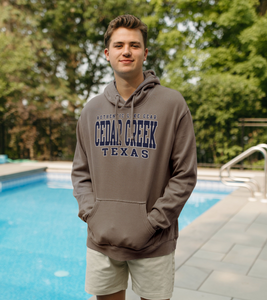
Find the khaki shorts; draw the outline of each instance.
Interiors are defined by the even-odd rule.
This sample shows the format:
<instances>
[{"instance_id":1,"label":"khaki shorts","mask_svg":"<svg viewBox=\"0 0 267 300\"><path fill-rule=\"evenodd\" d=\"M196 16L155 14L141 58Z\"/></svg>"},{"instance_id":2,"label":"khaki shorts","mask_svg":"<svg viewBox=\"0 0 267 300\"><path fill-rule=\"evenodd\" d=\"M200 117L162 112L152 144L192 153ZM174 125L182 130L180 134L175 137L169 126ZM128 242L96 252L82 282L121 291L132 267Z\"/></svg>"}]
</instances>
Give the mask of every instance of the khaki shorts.
<instances>
[{"instance_id":1,"label":"khaki shorts","mask_svg":"<svg viewBox=\"0 0 267 300\"><path fill-rule=\"evenodd\" d=\"M87 263L86 274L85 291L90 294L95 295L107 295L115 293L122 290L126 290L128 285L128 276L130 272L132 283L132 289L138 296L149 299L154 300L170 299L172 296L174 284L175 265L174 252L168 255L152 258L148 258L125 261L119 261L112 259L105 255L97 251L87 248Z\"/></svg>"}]
</instances>

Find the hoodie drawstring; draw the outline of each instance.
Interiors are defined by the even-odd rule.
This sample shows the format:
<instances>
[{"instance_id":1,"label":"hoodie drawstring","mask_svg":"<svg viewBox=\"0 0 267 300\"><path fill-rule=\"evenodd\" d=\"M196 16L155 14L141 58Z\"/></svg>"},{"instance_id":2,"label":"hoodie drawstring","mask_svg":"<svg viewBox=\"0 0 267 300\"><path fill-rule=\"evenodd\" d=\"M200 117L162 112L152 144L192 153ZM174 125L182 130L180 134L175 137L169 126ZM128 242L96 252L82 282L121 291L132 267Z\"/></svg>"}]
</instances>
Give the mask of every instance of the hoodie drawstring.
<instances>
[{"instance_id":1,"label":"hoodie drawstring","mask_svg":"<svg viewBox=\"0 0 267 300\"><path fill-rule=\"evenodd\" d=\"M131 119L130 128L131 140L134 140L133 131L133 124L134 110L134 99L133 97L131 104Z\"/></svg>"},{"instance_id":2,"label":"hoodie drawstring","mask_svg":"<svg viewBox=\"0 0 267 300\"><path fill-rule=\"evenodd\" d=\"M121 132L119 128L119 125L117 113L119 101L119 95L116 95L115 112L115 116L116 126L118 134L118 144L121 145Z\"/></svg>"}]
</instances>

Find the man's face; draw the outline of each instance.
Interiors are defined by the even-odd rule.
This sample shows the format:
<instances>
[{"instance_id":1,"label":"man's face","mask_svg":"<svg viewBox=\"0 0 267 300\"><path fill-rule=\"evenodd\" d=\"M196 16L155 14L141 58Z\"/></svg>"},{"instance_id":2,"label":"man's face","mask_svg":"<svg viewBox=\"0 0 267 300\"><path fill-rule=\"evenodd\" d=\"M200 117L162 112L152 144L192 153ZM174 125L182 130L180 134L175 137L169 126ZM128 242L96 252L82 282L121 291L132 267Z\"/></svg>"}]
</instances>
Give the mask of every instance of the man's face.
<instances>
[{"instance_id":1,"label":"man's face","mask_svg":"<svg viewBox=\"0 0 267 300\"><path fill-rule=\"evenodd\" d=\"M114 71L115 79L118 77L129 79L139 75L142 73L142 67L143 63L146 59L148 50L144 48L143 36L139 29L128 29L121 27L114 31L111 37L109 47L105 49L105 55L107 59L110 63Z\"/></svg>"}]
</instances>

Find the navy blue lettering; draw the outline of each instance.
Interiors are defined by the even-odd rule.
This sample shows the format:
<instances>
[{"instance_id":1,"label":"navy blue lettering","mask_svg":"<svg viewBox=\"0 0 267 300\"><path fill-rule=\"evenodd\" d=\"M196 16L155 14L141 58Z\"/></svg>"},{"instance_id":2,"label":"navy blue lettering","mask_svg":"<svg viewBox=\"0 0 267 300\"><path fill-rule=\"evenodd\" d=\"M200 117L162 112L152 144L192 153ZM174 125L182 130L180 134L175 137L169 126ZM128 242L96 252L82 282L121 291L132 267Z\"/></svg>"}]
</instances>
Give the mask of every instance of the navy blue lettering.
<instances>
[{"instance_id":1,"label":"navy blue lettering","mask_svg":"<svg viewBox=\"0 0 267 300\"><path fill-rule=\"evenodd\" d=\"M110 144L110 126L111 128L110 123L110 122L108 119L106 122L106 139L105 146L109 146Z\"/></svg>"},{"instance_id":2,"label":"navy blue lettering","mask_svg":"<svg viewBox=\"0 0 267 300\"><path fill-rule=\"evenodd\" d=\"M99 127L99 122L97 121L95 125L95 145L98 146L99 144L99 138L96 136L99 134L97 134Z\"/></svg>"},{"instance_id":3,"label":"navy blue lettering","mask_svg":"<svg viewBox=\"0 0 267 300\"><path fill-rule=\"evenodd\" d=\"M113 156L117 156L118 154L117 150L118 152L118 148L117 147L115 148L111 148L111 152L112 150L111 155Z\"/></svg>"},{"instance_id":4,"label":"navy blue lettering","mask_svg":"<svg viewBox=\"0 0 267 300\"><path fill-rule=\"evenodd\" d=\"M117 146L118 144L118 134L120 134L121 136L122 130L122 120L118 120L119 126L119 127L118 131L120 132L117 132ZM121 145L121 142L120 143Z\"/></svg>"},{"instance_id":5,"label":"navy blue lettering","mask_svg":"<svg viewBox=\"0 0 267 300\"><path fill-rule=\"evenodd\" d=\"M130 130L130 120L128 120L126 121L125 132L125 145L128 146L129 146L130 142L130 138L128 138L128 127Z\"/></svg>"},{"instance_id":6,"label":"navy blue lettering","mask_svg":"<svg viewBox=\"0 0 267 300\"><path fill-rule=\"evenodd\" d=\"M96 121L95 126L95 146L115 146L119 145L119 139L120 141L120 145L126 145L123 147L139 147L151 149L157 149L156 137L156 133L158 125L158 121L153 120L146 120L152 117L156 117L156 115L145 114L141 116L147 118L140 120L133 119L133 125L129 119L124 123L122 119L117 120L108 120L108 115L101 115L97 117L102 121ZM127 152L128 148L120 148L122 152L119 152L119 148L112 148L111 155L114 156L120 155L125 157L129 156L134 157L139 157L140 153L137 153L137 149L131 150L131 154ZM149 158L149 151L144 151L144 148L141 152L141 158ZM109 148L102 148L103 155L107 157ZM132 140L130 136L132 130L133 136ZM139 114L136 114L137 119ZM119 114L122 116L124 114ZM131 125L133 126L131 129Z\"/></svg>"},{"instance_id":7,"label":"navy blue lettering","mask_svg":"<svg viewBox=\"0 0 267 300\"><path fill-rule=\"evenodd\" d=\"M111 132L110 145L116 145L116 141L115 130L115 122L113 119L112 124L112 128Z\"/></svg>"},{"instance_id":8,"label":"navy blue lettering","mask_svg":"<svg viewBox=\"0 0 267 300\"><path fill-rule=\"evenodd\" d=\"M143 127L143 120L138 120L137 133L137 145L138 147L142 147L142 140L143 142L142 136L139 141L139 138L141 134L141 130Z\"/></svg>"},{"instance_id":9,"label":"navy blue lettering","mask_svg":"<svg viewBox=\"0 0 267 300\"><path fill-rule=\"evenodd\" d=\"M137 152L135 148L133 148L130 156L133 157L137 157L138 159L138 155Z\"/></svg>"},{"instance_id":10,"label":"navy blue lettering","mask_svg":"<svg viewBox=\"0 0 267 300\"><path fill-rule=\"evenodd\" d=\"M144 121L144 128L143 143L143 147L148 147L149 139L148 137L146 138L148 131L146 130L150 128L150 121Z\"/></svg>"},{"instance_id":11,"label":"navy blue lettering","mask_svg":"<svg viewBox=\"0 0 267 300\"><path fill-rule=\"evenodd\" d=\"M155 131L157 127L158 123L157 121L151 121L150 139L149 149L150 148L156 149L155 135Z\"/></svg>"},{"instance_id":12,"label":"navy blue lettering","mask_svg":"<svg viewBox=\"0 0 267 300\"><path fill-rule=\"evenodd\" d=\"M102 148L101 150L103 151L103 155L106 156L107 156L107 154L108 148Z\"/></svg>"},{"instance_id":13,"label":"navy blue lettering","mask_svg":"<svg viewBox=\"0 0 267 300\"><path fill-rule=\"evenodd\" d=\"M136 120L133 120L134 129L133 134L133 139L131 139L131 146L135 146L136 145L135 140L136 133L137 129Z\"/></svg>"},{"instance_id":14,"label":"navy blue lettering","mask_svg":"<svg viewBox=\"0 0 267 300\"><path fill-rule=\"evenodd\" d=\"M128 148L120 148L122 152L121 151L121 156L128 156L126 152Z\"/></svg>"},{"instance_id":15,"label":"navy blue lettering","mask_svg":"<svg viewBox=\"0 0 267 300\"><path fill-rule=\"evenodd\" d=\"M104 130L103 130L105 127L105 121L101 121L100 124L100 146L104 146L105 144L105 137L103 136Z\"/></svg>"},{"instance_id":16,"label":"navy blue lettering","mask_svg":"<svg viewBox=\"0 0 267 300\"><path fill-rule=\"evenodd\" d=\"M141 157L145 159L147 159L149 157L149 153L148 150L144 149L142 149L141 153L142 153Z\"/></svg>"}]
</instances>

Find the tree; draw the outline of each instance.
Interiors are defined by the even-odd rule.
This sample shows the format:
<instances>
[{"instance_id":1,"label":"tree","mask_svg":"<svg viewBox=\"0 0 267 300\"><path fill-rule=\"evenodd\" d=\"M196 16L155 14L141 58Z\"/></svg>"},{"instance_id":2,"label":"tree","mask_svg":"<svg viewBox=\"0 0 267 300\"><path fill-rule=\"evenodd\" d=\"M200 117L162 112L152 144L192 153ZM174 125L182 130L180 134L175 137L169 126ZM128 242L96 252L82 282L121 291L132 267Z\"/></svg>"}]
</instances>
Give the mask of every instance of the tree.
<instances>
[{"instance_id":1,"label":"tree","mask_svg":"<svg viewBox=\"0 0 267 300\"><path fill-rule=\"evenodd\" d=\"M246 0L219 0L215 1L205 0L200 1L194 0L183 0L172 4L173 15L170 20L168 29L158 35L158 41L163 43L170 55L170 59L167 65L167 71L163 76L165 84L173 88L180 90L185 97L191 110L193 116L197 141L199 161L220 163L224 163L242 151L240 140L241 136L237 120L242 117L267 117L267 59L265 50L267 46L267 28L266 1ZM250 134L247 146L254 145L260 141L264 142L265 135L262 129L254 129Z\"/></svg>"}]
</instances>

